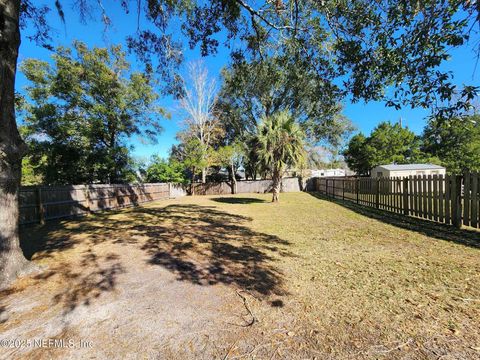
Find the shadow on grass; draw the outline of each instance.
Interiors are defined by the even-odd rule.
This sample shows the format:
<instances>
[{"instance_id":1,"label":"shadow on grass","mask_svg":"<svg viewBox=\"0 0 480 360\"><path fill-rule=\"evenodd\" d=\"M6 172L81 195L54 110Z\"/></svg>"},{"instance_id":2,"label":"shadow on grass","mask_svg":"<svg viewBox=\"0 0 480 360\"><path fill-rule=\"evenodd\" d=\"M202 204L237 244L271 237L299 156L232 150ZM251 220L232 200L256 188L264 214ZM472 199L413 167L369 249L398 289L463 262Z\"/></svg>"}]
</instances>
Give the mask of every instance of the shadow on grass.
<instances>
[{"instance_id":1,"label":"shadow on grass","mask_svg":"<svg viewBox=\"0 0 480 360\"><path fill-rule=\"evenodd\" d=\"M75 245L76 241L69 235L71 235L64 226L68 220L64 220L62 221L53 221L49 222L45 225L37 225L20 229L20 244L23 251L24 255L28 260L32 260L33 256L37 254L36 259L48 257L51 254L71 248ZM79 221L77 220L69 220L72 221Z\"/></svg>"},{"instance_id":2,"label":"shadow on grass","mask_svg":"<svg viewBox=\"0 0 480 360\"><path fill-rule=\"evenodd\" d=\"M347 200L334 199L312 191L310 195L320 199L332 202L342 206L362 215L372 218L397 227L413 231L434 238L448 241L475 248L480 248L480 232L474 230L458 229L450 225L443 224L385 211L379 210L369 207L362 206Z\"/></svg>"},{"instance_id":3,"label":"shadow on grass","mask_svg":"<svg viewBox=\"0 0 480 360\"><path fill-rule=\"evenodd\" d=\"M265 203L266 201L262 199L255 198L251 198L231 197L220 197L218 198L212 198L211 200L216 202L230 204L246 204L261 203Z\"/></svg>"},{"instance_id":4,"label":"shadow on grass","mask_svg":"<svg viewBox=\"0 0 480 360\"><path fill-rule=\"evenodd\" d=\"M132 212L132 216L140 225L133 226L132 231L134 235L146 238L141 247L149 256L148 263L161 266L176 274L177 280L191 282L198 285L231 284L263 294L283 294L282 285L282 274L275 269L272 253L277 251L283 256L289 255L285 248L289 243L275 236L254 231L245 225L253 219L246 217L227 213L210 206L186 205L171 205L161 209L144 209ZM149 221L141 220L148 214Z\"/></svg>"},{"instance_id":5,"label":"shadow on grass","mask_svg":"<svg viewBox=\"0 0 480 360\"><path fill-rule=\"evenodd\" d=\"M111 211L71 221L52 222L42 227L24 229L21 233L21 244L28 259L46 260L50 268L35 277L38 282L47 281L53 277L65 284L52 298L53 304L62 304L67 314L79 305L88 305L104 293L113 291L117 287L120 276L128 271L119 254L128 254L130 249L141 250L147 257L129 258L129 262L136 261L162 267L175 274L177 280L204 286L219 284L233 285L265 295L284 295L282 275L275 267L274 253L284 256L290 255L286 247L289 243L275 236L251 230L247 225L252 219L247 217L223 212L214 207L190 204L184 205L177 204L161 208L141 207L119 211ZM109 253L105 254L106 244Z\"/></svg>"},{"instance_id":6,"label":"shadow on grass","mask_svg":"<svg viewBox=\"0 0 480 360\"><path fill-rule=\"evenodd\" d=\"M99 298L103 293L110 292L115 290L119 275L125 273L125 268L119 260L119 256L113 253L105 255L96 255L92 249L83 252L79 262L75 264L63 263L51 267L39 275L35 276L36 280L41 281L46 280L54 276L60 276L64 283L63 289L55 294L52 300L54 304L61 304L64 310L64 315L70 312L80 305L90 305L94 300Z\"/></svg>"}]
</instances>

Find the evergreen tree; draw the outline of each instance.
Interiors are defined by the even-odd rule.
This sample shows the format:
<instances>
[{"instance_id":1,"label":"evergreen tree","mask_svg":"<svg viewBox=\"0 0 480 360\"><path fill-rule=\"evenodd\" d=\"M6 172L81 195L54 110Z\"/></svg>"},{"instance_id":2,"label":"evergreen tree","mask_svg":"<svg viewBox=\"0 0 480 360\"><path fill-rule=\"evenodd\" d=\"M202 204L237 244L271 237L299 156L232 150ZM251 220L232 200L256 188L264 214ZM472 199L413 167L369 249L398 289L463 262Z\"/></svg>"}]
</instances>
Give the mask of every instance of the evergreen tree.
<instances>
[{"instance_id":1,"label":"evergreen tree","mask_svg":"<svg viewBox=\"0 0 480 360\"><path fill-rule=\"evenodd\" d=\"M361 175L368 175L373 167L384 164L389 164L393 163L400 164L405 164L418 162L431 161L421 150L421 138L407 128L403 128L400 124L392 124L388 122L382 122L375 128L367 138L361 133L352 137L347 147L343 153L349 168Z\"/></svg>"},{"instance_id":2,"label":"evergreen tree","mask_svg":"<svg viewBox=\"0 0 480 360\"><path fill-rule=\"evenodd\" d=\"M474 115L464 119L455 118L447 121L439 121L433 118L425 128L423 136L424 140L424 151L440 159L442 165L446 167L448 173L453 174L459 174L466 170L476 171L480 171L480 115Z\"/></svg>"}]
</instances>

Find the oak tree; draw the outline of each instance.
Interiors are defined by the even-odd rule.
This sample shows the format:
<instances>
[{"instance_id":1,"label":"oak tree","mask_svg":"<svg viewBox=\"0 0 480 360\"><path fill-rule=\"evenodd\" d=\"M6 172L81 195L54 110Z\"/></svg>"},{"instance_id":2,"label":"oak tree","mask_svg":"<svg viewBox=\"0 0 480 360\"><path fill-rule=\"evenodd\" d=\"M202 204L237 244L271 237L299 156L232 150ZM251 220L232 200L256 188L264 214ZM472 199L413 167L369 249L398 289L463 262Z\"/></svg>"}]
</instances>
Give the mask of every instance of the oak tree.
<instances>
[{"instance_id":1,"label":"oak tree","mask_svg":"<svg viewBox=\"0 0 480 360\"><path fill-rule=\"evenodd\" d=\"M29 147L29 157L38 163L37 169L46 184L121 183L127 180L131 162L127 140L132 137L137 137L154 142L157 134L161 131L160 118L165 112L156 103L158 96L154 90L148 75L132 70L120 45L107 48L94 47L90 49L82 42L76 41L71 48L58 48L52 56L52 64L35 59L27 59L21 64L21 69L28 81L26 88L26 99L22 116L24 133Z\"/></svg>"}]
</instances>

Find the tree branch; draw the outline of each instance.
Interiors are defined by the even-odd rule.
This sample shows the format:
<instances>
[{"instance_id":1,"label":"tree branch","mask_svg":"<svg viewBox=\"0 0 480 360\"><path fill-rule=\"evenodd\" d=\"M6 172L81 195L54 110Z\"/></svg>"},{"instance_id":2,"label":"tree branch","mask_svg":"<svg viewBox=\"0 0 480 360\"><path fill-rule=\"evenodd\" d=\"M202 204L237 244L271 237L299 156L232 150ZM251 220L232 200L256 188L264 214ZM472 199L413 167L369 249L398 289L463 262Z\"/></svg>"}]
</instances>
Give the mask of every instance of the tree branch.
<instances>
[{"instance_id":1,"label":"tree branch","mask_svg":"<svg viewBox=\"0 0 480 360\"><path fill-rule=\"evenodd\" d=\"M275 29L278 30L298 30L295 27L287 25L283 26L277 25L273 23L266 18L256 10L251 7L251 6L247 4L242 0L235 0L238 4L248 11L252 16L256 16L257 17L266 24L270 27Z\"/></svg>"}]
</instances>

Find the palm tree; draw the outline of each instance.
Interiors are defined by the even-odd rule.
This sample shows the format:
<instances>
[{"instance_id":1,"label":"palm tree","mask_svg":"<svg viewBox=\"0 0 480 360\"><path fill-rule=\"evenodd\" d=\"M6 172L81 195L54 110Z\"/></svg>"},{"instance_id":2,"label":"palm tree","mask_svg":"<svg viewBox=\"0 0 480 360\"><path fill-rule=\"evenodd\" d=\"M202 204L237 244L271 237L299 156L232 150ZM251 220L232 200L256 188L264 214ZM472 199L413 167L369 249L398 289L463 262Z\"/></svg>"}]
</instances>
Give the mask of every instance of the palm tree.
<instances>
[{"instance_id":1,"label":"palm tree","mask_svg":"<svg viewBox=\"0 0 480 360\"><path fill-rule=\"evenodd\" d=\"M273 185L273 193L272 202L279 202L280 182L285 171L288 167L292 167L298 165L303 162L305 157L304 142L304 134L294 119L288 111L283 111L266 118L258 125L256 139L259 160L263 169L271 173Z\"/></svg>"}]
</instances>

